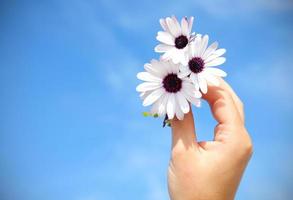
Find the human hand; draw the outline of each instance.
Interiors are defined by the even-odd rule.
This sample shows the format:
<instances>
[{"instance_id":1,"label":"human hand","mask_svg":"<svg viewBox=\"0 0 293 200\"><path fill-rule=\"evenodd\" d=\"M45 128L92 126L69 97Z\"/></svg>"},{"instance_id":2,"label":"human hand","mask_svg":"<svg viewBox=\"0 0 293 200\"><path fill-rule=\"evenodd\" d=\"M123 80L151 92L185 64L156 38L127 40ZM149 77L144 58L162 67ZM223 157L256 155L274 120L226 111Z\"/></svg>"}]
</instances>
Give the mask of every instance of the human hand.
<instances>
[{"instance_id":1,"label":"human hand","mask_svg":"<svg viewBox=\"0 0 293 200\"><path fill-rule=\"evenodd\" d=\"M211 108L212 114L219 124L215 127L214 134L214 141L198 142L196 138L193 116L191 111L185 115L184 120L180 121L175 119L171 121L172 133L172 144L171 157L168 170L168 187L171 200L233 200L235 195L243 173L252 154L252 142L244 124L244 119L243 104L233 90L225 81L221 79L219 87L209 85L208 92L203 98L208 101Z\"/></svg>"}]
</instances>

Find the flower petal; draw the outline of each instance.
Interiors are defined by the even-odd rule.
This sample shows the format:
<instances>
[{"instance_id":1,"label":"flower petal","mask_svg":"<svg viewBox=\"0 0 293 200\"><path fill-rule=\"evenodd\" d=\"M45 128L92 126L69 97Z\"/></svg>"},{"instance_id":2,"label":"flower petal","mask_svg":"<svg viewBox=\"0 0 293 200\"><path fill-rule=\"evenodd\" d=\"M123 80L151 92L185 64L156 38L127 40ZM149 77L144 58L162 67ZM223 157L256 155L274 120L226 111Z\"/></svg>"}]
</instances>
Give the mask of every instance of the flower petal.
<instances>
[{"instance_id":1,"label":"flower petal","mask_svg":"<svg viewBox=\"0 0 293 200\"><path fill-rule=\"evenodd\" d=\"M190 17L189 22L189 34L192 30L193 22L194 21L194 17Z\"/></svg>"},{"instance_id":2,"label":"flower petal","mask_svg":"<svg viewBox=\"0 0 293 200\"><path fill-rule=\"evenodd\" d=\"M168 99L169 95L170 94L166 93L160 98L162 98L162 102L161 100L159 107L158 108L158 115L161 116L165 115L166 113L166 106Z\"/></svg>"},{"instance_id":3,"label":"flower petal","mask_svg":"<svg viewBox=\"0 0 293 200\"><path fill-rule=\"evenodd\" d=\"M221 49L217 49L213 54L218 56L219 57L223 55L226 51L226 49L222 48Z\"/></svg>"},{"instance_id":4,"label":"flower petal","mask_svg":"<svg viewBox=\"0 0 293 200\"><path fill-rule=\"evenodd\" d=\"M181 24L182 34L188 37L189 37L189 33L188 22L186 17L183 17L181 21Z\"/></svg>"},{"instance_id":5,"label":"flower petal","mask_svg":"<svg viewBox=\"0 0 293 200\"><path fill-rule=\"evenodd\" d=\"M201 46L202 40L201 36L197 36L194 41L194 45L193 56L199 57L199 54Z\"/></svg>"},{"instance_id":6,"label":"flower petal","mask_svg":"<svg viewBox=\"0 0 293 200\"><path fill-rule=\"evenodd\" d=\"M182 34L181 27L176 17L177 16L172 16L173 21L177 31L178 31L177 34L178 36Z\"/></svg>"},{"instance_id":7,"label":"flower petal","mask_svg":"<svg viewBox=\"0 0 293 200\"><path fill-rule=\"evenodd\" d=\"M183 78L188 76L191 72L187 70L185 71L181 71L178 75L179 78Z\"/></svg>"},{"instance_id":8,"label":"flower petal","mask_svg":"<svg viewBox=\"0 0 293 200\"><path fill-rule=\"evenodd\" d=\"M188 83L184 83L183 86L183 93L185 93L192 97L199 98L202 96L198 89L195 88L194 85Z\"/></svg>"},{"instance_id":9,"label":"flower petal","mask_svg":"<svg viewBox=\"0 0 293 200\"><path fill-rule=\"evenodd\" d=\"M146 97L143 102L143 106L148 106L152 104L160 98L164 93L165 92L163 88L160 88L155 90Z\"/></svg>"},{"instance_id":10,"label":"flower petal","mask_svg":"<svg viewBox=\"0 0 293 200\"><path fill-rule=\"evenodd\" d=\"M184 114L179 105L180 105L177 98L176 97L176 101L175 114L177 118L177 119L182 120L184 119ZM184 96L183 98L185 98Z\"/></svg>"},{"instance_id":11,"label":"flower petal","mask_svg":"<svg viewBox=\"0 0 293 200\"><path fill-rule=\"evenodd\" d=\"M149 91L150 90L154 90L159 88L163 85L161 83L151 82L145 82L140 84L136 87L136 91L141 92Z\"/></svg>"},{"instance_id":12,"label":"flower petal","mask_svg":"<svg viewBox=\"0 0 293 200\"><path fill-rule=\"evenodd\" d=\"M169 60L173 58L173 55L177 52L176 49L177 48L172 48L172 49L164 53L161 58L164 60Z\"/></svg>"},{"instance_id":13,"label":"flower petal","mask_svg":"<svg viewBox=\"0 0 293 200\"><path fill-rule=\"evenodd\" d=\"M155 48L154 50L156 50L154 51L160 53L165 52L175 47L169 45L163 44L158 44Z\"/></svg>"},{"instance_id":14,"label":"flower petal","mask_svg":"<svg viewBox=\"0 0 293 200\"><path fill-rule=\"evenodd\" d=\"M172 45L176 44L173 42L175 41L173 36L169 33L167 32L159 31L157 35L156 39L161 42L168 45Z\"/></svg>"},{"instance_id":15,"label":"flower petal","mask_svg":"<svg viewBox=\"0 0 293 200\"><path fill-rule=\"evenodd\" d=\"M155 76L154 76L151 74L147 72L140 72L137 74L137 78L143 81L154 82L160 82L163 80L159 78Z\"/></svg>"},{"instance_id":16,"label":"flower petal","mask_svg":"<svg viewBox=\"0 0 293 200\"><path fill-rule=\"evenodd\" d=\"M205 77L208 82L216 86L219 86L220 83L218 78L216 78L218 77L213 75L215 74L207 73L205 70L204 74L205 72Z\"/></svg>"},{"instance_id":17,"label":"flower petal","mask_svg":"<svg viewBox=\"0 0 293 200\"><path fill-rule=\"evenodd\" d=\"M177 92L176 95L177 100L179 104L180 108L183 112L184 113L188 113L190 109L189 105L185 97L181 92Z\"/></svg>"},{"instance_id":18,"label":"flower petal","mask_svg":"<svg viewBox=\"0 0 293 200\"><path fill-rule=\"evenodd\" d=\"M164 69L158 65L160 64L157 63L157 61L153 60L152 60L150 65L150 63L146 63L144 66L144 69L151 74L159 78L162 78L165 73Z\"/></svg>"},{"instance_id":19,"label":"flower petal","mask_svg":"<svg viewBox=\"0 0 293 200\"><path fill-rule=\"evenodd\" d=\"M198 74L197 76L199 81L198 80L200 89L202 92L202 93L206 94L207 92L207 84L206 80L204 76L204 74L200 73L202 74Z\"/></svg>"},{"instance_id":20,"label":"flower petal","mask_svg":"<svg viewBox=\"0 0 293 200\"><path fill-rule=\"evenodd\" d=\"M173 93L172 92L169 96L167 104L167 114L169 119L173 119L174 118L175 110L175 102L176 104L175 99L175 97Z\"/></svg>"},{"instance_id":21,"label":"flower petal","mask_svg":"<svg viewBox=\"0 0 293 200\"><path fill-rule=\"evenodd\" d=\"M154 102L151 108L150 113L153 115L158 113L158 108L162 98L162 96L155 102Z\"/></svg>"},{"instance_id":22,"label":"flower petal","mask_svg":"<svg viewBox=\"0 0 293 200\"><path fill-rule=\"evenodd\" d=\"M179 36L180 32L180 31L176 25L175 24L175 23L172 18L168 17L167 19L166 17L166 21L169 29L171 33L175 38Z\"/></svg>"},{"instance_id":23,"label":"flower petal","mask_svg":"<svg viewBox=\"0 0 293 200\"><path fill-rule=\"evenodd\" d=\"M216 58L214 60L210 61L205 64L206 67L217 66L222 64L227 60L223 57L220 57Z\"/></svg>"},{"instance_id":24,"label":"flower petal","mask_svg":"<svg viewBox=\"0 0 293 200\"><path fill-rule=\"evenodd\" d=\"M193 73L190 74L190 79L193 83L196 89L199 90L200 86L199 88L199 83L197 75Z\"/></svg>"},{"instance_id":25,"label":"flower petal","mask_svg":"<svg viewBox=\"0 0 293 200\"><path fill-rule=\"evenodd\" d=\"M184 94L187 100L194 105L198 107L200 107L200 99L196 98L193 97L185 93L186 94Z\"/></svg>"},{"instance_id":26,"label":"flower petal","mask_svg":"<svg viewBox=\"0 0 293 200\"><path fill-rule=\"evenodd\" d=\"M201 58L204 53L207 47L209 38L208 35L205 35L202 39L201 44L199 48L198 54L199 58L200 56Z\"/></svg>"},{"instance_id":27,"label":"flower petal","mask_svg":"<svg viewBox=\"0 0 293 200\"><path fill-rule=\"evenodd\" d=\"M216 68L213 68L209 67L211 68L206 68L205 71L212 74L216 76L224 77L227 76L227 73L220 69Z\"/></svg>"},{"instance_id":28,"label":"flower petal","mask_svg":"<svg viewBox=\"0 0 293 200\"><path fill-rule=\"evenodd\" d=\"M167 25L165 19L161 18L159 21L161 26L162 27L164 31L169 32L168 26Z\"/></svg>"},{"instance_id":29,"label":"flower petal","mask_svg":"<svg viewBox=\"0 0 293 200\"><path fill-rule=\"evenodd\" d=\"M218 43L216 42L213 43L207 48L202 57L204 60L208 58L217 48L218 47Z\"/></svg>"}]
</instances>

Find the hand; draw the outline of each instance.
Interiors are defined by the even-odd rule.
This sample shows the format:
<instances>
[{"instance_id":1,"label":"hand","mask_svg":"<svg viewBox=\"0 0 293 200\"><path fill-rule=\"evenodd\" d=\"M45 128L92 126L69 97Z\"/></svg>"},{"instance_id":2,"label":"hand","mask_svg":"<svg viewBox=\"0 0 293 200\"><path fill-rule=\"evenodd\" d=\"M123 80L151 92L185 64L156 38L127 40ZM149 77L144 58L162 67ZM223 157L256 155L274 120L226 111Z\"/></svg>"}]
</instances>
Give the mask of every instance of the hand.
<instances>
[{"instance_id":1,"label":"hand","mask_svg":"<svg viewBox=\"0 0 293 200\"><path fill-rule=\"evenodd\" d=\"M172 133L172 149L168 172L168 187L171 200L233 200L235 195L243 173L252 154L252 143L244 124L244 119L243 104L233 90L225 81L221 79L220 86L209 86L207 94L203 97L209 104L214 117L218 123L214 131L214 141L198 142L196 138L193 116L191 111L186 115L182 121L175 119L171 121Z\"/></svg>"}]
</instances>

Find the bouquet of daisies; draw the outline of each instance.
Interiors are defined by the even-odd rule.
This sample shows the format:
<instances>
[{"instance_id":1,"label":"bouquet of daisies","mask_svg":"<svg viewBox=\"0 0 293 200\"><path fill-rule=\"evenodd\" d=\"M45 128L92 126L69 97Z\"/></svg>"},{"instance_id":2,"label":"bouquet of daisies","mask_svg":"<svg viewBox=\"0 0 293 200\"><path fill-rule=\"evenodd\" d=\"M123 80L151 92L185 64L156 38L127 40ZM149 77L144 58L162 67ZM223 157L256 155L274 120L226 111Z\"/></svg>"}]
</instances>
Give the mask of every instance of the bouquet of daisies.
<instances>
[{"instance_id":1,"label":"bouquet of daisies","mask_svg":"<svg viewBox=\"0 0 293 200\"><path fill-rule=\"evenodd\" d=\"M225 58L221 56L225 53L226 49L218 49L217 41L208 46L209 35L195 34L192 29L194 17L183 17L180 23L175 16L160 19L160 21L163 31L159 31L156 38L160 43L155 48L155 52L162 53L159 60L154 59L144 65L145 71L137 74L137 78L145 82L138 85L136 89L139 93L143 101L143 106L148 106L152 105L150 115L155 116L165 117L164 123L169 120L175 117L180 120L184 119L184 115L190 111L190 103L198 107L200 106L202 94L208 93L208 83L218 86L219 82L218 77L222 77L227 76L225 72L215 67L225 63Z\"/></svg>"}]
</instances>

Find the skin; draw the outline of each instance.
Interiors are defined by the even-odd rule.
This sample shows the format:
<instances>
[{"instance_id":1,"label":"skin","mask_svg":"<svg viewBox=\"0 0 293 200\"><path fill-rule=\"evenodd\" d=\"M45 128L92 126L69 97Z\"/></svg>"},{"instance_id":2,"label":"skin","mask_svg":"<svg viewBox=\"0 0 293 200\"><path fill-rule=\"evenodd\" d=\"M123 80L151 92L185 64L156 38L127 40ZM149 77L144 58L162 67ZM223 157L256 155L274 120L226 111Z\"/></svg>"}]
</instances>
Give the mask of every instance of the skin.
<instances>
[{"instance_id":1,"label":"skin","mask_svg":"<svg viewBox=\"0 0 293 200\"><path fill-rule=\"evenodd\" d=\"M245 127L243 105L241 101L230 86L222 79L220 79L220 86L208 86L208 93L203 97L209 104L213 115L218 123L214 130L214 140L210 141L198 142L196 138L194 121L192 111L186 114L183 121L175 119L171 121L172 133L172 144L171 157L168 170L168 189L171 200L230 200L234 199L236 192L242 176L251 156L253 151L251 139Z\"/></svg>"}]
</instances>

